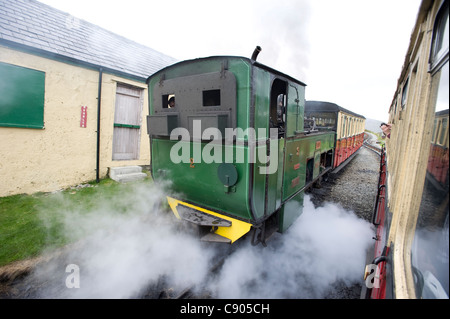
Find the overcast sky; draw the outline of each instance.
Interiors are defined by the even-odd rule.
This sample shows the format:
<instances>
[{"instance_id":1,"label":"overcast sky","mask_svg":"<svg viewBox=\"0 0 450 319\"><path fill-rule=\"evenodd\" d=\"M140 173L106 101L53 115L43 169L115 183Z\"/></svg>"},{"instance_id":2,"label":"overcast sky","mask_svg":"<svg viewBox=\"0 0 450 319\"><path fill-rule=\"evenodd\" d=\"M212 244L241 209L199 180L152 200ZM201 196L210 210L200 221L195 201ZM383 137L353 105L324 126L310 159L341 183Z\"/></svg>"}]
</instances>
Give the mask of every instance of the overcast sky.
<instances>
[{"instance_id":1,"label":"overcast sky","mask_svg":"<svg viewBox=\"0 0 450 319\"><path fill-rule=\"evenodd\" d=\"M180 0L38 0L44 3L121 35L173 57L182 60L215 55L233 55L250 57L257 44L263 47L257 61L283 72L307 84L306 100L322 100L336 103L343 107L372 119L387 121L389 107L392 100L421 0Z\"/></svg>"}]
</instances>

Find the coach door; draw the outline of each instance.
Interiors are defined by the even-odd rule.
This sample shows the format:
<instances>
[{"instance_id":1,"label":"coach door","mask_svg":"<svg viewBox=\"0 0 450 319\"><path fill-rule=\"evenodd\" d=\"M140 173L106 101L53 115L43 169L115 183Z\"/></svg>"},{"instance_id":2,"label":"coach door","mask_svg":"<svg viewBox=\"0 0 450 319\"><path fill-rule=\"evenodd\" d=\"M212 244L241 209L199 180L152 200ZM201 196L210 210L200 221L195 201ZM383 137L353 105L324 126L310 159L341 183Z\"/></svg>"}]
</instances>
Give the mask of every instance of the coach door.
<instances>
[{"instance_id":1,"label":"coach door","mask_svg":"<svg viewBox=\"0 0 450 319\"><path fill-rule=\"evenodd\" d=\"M142 95L143 89L118 83L117 85L116 96L114 122L113 145L113 149L112 160L134 160L139 158L140 142L140 134L141 118L143 102Z\"/></svg>"}]
</instances>

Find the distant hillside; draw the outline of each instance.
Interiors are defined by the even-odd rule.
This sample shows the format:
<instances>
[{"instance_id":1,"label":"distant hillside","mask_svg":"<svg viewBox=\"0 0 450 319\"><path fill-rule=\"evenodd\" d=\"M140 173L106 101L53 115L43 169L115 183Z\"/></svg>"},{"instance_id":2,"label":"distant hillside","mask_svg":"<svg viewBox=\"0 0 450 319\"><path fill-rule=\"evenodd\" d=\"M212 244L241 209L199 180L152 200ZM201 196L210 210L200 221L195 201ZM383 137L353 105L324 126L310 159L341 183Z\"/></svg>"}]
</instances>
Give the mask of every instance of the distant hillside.
<instances>
[{"instance_id":1,"label":"distant hillside","mask_svg":"<svg viewBox=\"0 0 450 319\"><path fill-rule=\"evenodd\" d=\"M371 119L366 118L366 120L365 129L371 131L375 133L381 132L381 130L380 126L382 122L377 120Z\"/></svg>"}]
</instances>

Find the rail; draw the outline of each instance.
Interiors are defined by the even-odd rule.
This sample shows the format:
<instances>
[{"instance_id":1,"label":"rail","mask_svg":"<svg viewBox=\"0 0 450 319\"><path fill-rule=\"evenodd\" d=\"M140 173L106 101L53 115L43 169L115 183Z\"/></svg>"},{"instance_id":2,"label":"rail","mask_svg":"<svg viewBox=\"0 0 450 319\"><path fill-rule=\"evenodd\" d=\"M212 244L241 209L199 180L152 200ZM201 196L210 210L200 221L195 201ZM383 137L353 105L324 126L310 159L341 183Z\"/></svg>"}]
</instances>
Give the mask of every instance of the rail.
<instances>
[{"instance_id":1,"label":"rail","mask_svg":"<svg viewBox=\"0 0 450 319\"><path fill-rule=\"evenodd\" d=\"M364 141L363 146L378 154L380 157L382 153L382 146L378 145L374 145L366 141Z\"/></svg>"}]
</instances>

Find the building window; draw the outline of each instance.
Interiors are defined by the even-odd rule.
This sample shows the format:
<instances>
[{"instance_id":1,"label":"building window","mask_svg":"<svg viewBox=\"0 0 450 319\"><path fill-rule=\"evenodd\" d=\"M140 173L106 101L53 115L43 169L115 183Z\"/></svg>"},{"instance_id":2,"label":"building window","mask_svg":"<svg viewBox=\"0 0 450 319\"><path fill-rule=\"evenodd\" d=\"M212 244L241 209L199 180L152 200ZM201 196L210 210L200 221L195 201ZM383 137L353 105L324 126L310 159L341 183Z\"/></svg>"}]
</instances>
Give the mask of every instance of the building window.
<instances>
[{"instance_id":1,"label":"building window","mask_svg":"<svg viewBox=\"0 0 450 319\"><path fill-rule=\"evenodd\" d=\"M44 128L44 108L45 86L45 72L35 70L0 62L0 126L7 127L14 127L40 129Z\"/></svg>"}]
</instances>

